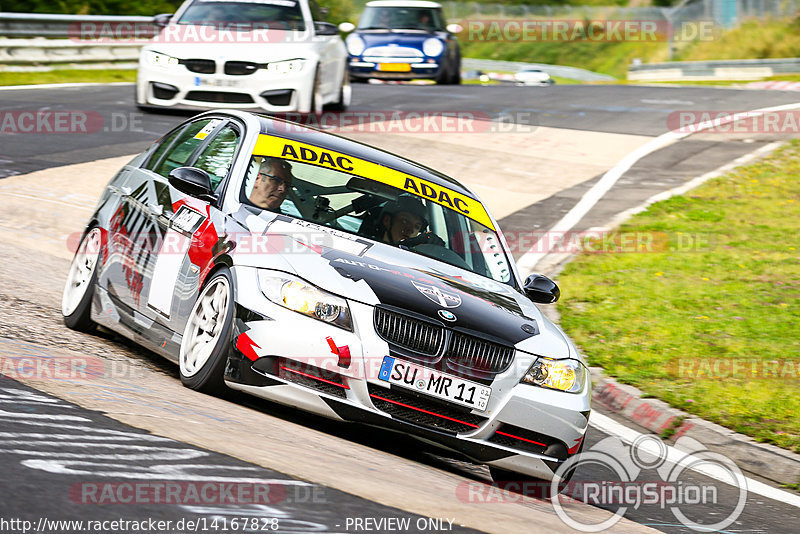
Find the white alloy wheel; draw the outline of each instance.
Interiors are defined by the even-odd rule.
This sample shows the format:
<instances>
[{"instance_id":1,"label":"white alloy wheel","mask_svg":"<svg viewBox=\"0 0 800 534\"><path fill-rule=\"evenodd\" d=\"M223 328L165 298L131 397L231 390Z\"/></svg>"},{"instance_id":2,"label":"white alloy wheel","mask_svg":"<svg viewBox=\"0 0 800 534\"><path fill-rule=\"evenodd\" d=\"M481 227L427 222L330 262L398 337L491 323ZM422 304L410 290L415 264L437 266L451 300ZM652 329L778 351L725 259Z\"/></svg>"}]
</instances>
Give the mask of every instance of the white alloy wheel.
<instances>
[{"instance_id":1,"label":"white alloy wheel","mask_svg":"<svg viewBox=\"0 0 800 534\"><path fill-rule=\"evenodd\" d=\"M230 286L227 278L223 276L217 276L202 291L192 310L184 333L180 351L180 370L183 377L189 378L194 376L206 365L220 342L229 312L230 303Z\"/></svg>"},{"instance_id":2,"label":"white alloy wheel","mask_svg":"<svg viewBox=\"0 0 800 534\"><path fill-rule=\"evenodd\" d=\"M101 233L99 228L93 228L83 239L72 262L65 286L62 299L62 314L66 317L75 313L93 282L93 276L97 267L101 245Z\"/></svg>"}]
</instances>

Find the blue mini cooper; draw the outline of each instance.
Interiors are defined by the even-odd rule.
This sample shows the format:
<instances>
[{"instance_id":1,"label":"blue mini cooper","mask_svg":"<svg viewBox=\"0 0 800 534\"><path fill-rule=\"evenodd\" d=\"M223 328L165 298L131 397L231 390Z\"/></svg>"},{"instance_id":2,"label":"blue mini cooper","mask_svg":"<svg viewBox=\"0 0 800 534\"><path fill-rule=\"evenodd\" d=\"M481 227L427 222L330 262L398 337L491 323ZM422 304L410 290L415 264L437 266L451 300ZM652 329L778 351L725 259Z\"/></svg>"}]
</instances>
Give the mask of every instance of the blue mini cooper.
<instances>
[{"instance_id":1,"label":"blue mini cooper","mask_svg":"<svg viewBox=\"0 0 800 534\"><path fill-rule=\"evenodd\" d=\"M355 31L347 37L346 42L349 58L349 70L352 81L365 81L370 78L388 80L432 79L441 84L459 84L461 80L460 69L460 50L455 35L462 28L456 24L446 25L440 3L420 0L375 0L367 3L357 27L345 22L339 27L344 31Z\"/></svg>"}]
</instances>

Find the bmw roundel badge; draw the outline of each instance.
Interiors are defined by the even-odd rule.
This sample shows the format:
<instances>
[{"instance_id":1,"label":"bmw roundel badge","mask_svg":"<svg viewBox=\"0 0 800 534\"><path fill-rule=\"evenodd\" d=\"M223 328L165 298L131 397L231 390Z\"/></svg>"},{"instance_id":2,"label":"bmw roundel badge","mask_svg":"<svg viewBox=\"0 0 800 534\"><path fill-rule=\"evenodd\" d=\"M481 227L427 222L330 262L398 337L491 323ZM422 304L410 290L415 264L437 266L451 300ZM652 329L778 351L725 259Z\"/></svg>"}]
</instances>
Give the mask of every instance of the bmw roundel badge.
<instances>
[{"instance_id":1,"label":"bmw roundel badge","mask_svg":"<svg viewBox=\"0 0 800 534\"><path fill-rule=\"evenodd\" d=\"M451 312L447 310L440 309L439 311L438 309L438 315L443 319L451 322L456 320L456 315Z\"/></svg>"}]
</instances>

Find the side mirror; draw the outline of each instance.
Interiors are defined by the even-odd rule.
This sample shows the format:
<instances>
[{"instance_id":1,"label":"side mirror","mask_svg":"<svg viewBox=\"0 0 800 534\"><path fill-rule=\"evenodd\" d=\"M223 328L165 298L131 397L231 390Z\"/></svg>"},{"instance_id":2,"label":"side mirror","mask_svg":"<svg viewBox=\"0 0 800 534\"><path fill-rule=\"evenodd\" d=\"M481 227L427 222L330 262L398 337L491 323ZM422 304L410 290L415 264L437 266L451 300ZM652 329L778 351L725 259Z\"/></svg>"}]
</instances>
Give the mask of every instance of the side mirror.
<instances>
[{"instance_id":1,"label":"side mirror","mask_svg":"<svg viewBox=\"0 0 800 534\"><path fill-rule=\"evenodd\" d=\"M350 22L343 22L339 24L338 29L343 33L348 33L352 32L355 28L355 25Z\"/></svg>"},{"instance_id":2,"label":"side mirror","mask_svg":"<svg viewBox=\"0 0 800 534\"><path fill-rule=\"evenodd\" d=\"M554 303L560 298L560 290L557 284L547 277L539 274L532 274L527 277L523 286L524 293L532 302L546 304Z\"/></svg>"},{"instance_id":3,"label":"side mirror","mask_svg":"<svg viewBox=\"0 0 800 534\"><path fill-rule=\"evenodd\" d=\"M451 33L459 33L463 31L463 27L459 24L451 23L446 26L447 31Z\"/></svg>"},{"instance_id":4,"label":"side mirror","mask_svg":"<svg viewBox=\"0 0 800 534\"><path fill-rule=\"evenodd\" d=\"M324 22L315 22L314 25L316 35L325 36L329 36L338 35L339 31L338 27L332 23Z\"/></svg>"},{"instance_id":5,"label":"side mirror","mask_svg":"<svg viewBox=\"0 0 800 534\"><path fill-rule=\"evenodd\" d=\"M162 28L167 26L171 19L174 14L165 13L163 14L159 14L153 17L153 22L157 27Z\"/></svg>"},{"instance_id":6,"label":"side mirror","mask_svg":"<svg viewBox=\"0 0 800 534\"><path fill-rule=\"evenodd\" d=\"M214 196L210 176L206 171L192 167L180 167L171 171L168 178L170 184L180 191L192 196L211 201L217 200Z\"/></svg>"}]
</instances>

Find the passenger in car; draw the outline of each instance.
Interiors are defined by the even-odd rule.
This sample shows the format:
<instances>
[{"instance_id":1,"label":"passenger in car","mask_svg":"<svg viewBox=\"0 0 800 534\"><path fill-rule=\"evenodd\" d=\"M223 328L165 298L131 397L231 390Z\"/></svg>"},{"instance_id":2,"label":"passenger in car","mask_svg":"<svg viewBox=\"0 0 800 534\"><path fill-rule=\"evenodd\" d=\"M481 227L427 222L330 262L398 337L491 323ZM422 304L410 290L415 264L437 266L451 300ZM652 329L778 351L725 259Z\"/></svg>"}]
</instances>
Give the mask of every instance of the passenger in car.
<instances>
[{"instance_id":1,"label":"passenger in car","mask_svg":"<svg viewBox=\"0 0 800 534\"><path fill-rule=\"evenodd\" d=\"M396 244L403 240L418 236L427 226L426 209L420 200L410 195L404 194L395 201L387 203L382 210L381 223L384 229L382 240L389 244Z\"/></svg>"},{"instance_id":2,"label":"passenger in car","mask_svg":"<svg viewBox=\"0 0 800 534\"><path fill-rule=\"evenodd\" d=\"M262 161L249 198L250 202L261 208L277 212L291 189L293 180L291 164L284 160L278 158L266 157Z\"/></svg>"}]
</instances>

